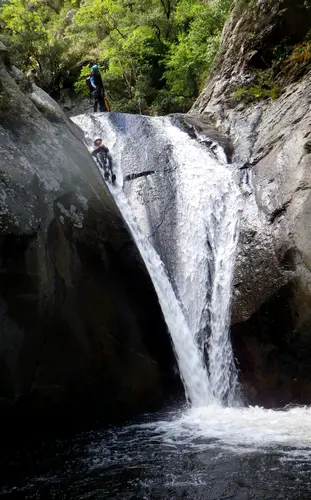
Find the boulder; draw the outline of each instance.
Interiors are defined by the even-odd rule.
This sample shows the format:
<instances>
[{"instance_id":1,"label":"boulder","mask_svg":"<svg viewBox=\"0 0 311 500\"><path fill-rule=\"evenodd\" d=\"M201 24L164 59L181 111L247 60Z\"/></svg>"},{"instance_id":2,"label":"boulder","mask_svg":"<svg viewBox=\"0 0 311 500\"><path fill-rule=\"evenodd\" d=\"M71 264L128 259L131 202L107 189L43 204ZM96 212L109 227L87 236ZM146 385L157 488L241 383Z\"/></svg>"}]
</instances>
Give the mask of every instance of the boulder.
<instances>
[{"instance_id":1,"label":"boulder","mask_svg":"<svg viewBox=\"0 0 311 500\"><path fill-rule=\"evenodd\" d=\"M207 115L193 112L190 114L176 114L170 115L173 123L180 127L192 137L196 139L212 151L216 149L219 145L225 153L228 163L232 163L233 147L230 138L215 127L215 124Z\"/></svg>"},{"instance_id":2,"label":"boulder","mask_svg":"<svg viewBox=\"0 0 311 500\"><path fill-rule=\"evenodd\" d=\"M60 94L58 101L61 107L64 111L67 116L71 117L82 114L87 114L89 115L93 113L94 103L89 97L81 96L81 97L76 95L73 89L69 88L65 88L61 89Z\"/></svg>"},{"instance_id":3,"label":"boulder","mask_svg":"<svg viewBox=\"0 0 311 500\"><path fill-rule=\"evenodd\" d=\"M157 406L175 378L171 376L174 358L167 330L152 283L132 238L92 158L82 142L82 131L68 120L55 102L39 88L33 86L25 93L5 66L0 62L0 222L0 415L22 420L29 415L32 426L35 417L66 419L77 415L81 418L98 415L108 422Z\"/></svg>"}]
</instances>

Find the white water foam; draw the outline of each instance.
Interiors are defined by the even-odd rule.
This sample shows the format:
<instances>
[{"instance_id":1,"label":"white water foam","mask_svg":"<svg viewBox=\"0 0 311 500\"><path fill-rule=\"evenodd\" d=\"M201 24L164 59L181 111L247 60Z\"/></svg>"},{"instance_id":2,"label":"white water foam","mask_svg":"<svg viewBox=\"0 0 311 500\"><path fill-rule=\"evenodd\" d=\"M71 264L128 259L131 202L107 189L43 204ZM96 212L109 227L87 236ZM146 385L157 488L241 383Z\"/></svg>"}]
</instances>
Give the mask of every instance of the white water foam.
<instances>
[{"instance_id":1,"label":"white water foam","mask_svg":"<svg viewBox=\"0 0 311 500\"><path fill-rule=\"evenodd\" d=\"M238 384L238 380L229 333L230 319L231 291L238 234L238 224L241 207L241 198L239 190L230 171L220 157L216 158L196 141L164 119L161 125L170 139L173 146L173 153L178 165L177 196L178 236L176 241L178 260L177 267L177 284L179 293L186 315L192 335L196 336L201 350L207 358L210 384L215 400L221 403L231 404L235 403Z\"/></svg>"},{"instance_id":2,"label":"white water foam","mask_svg":"<svg viewBox=\"0 0 311 500\"><path fill-rule=\"evenodd\" d=\"M186 390L189 399L194 406L201 406L212 400L212 396L206 370L199 352L197 348L195 340L190 331L167 275L162 262L145 235L141 232L130 206L123 192L115 193L115 199L119 208L129 227L148 270L154 285L165 319L171 335L180 371Z\"/></svg>"},{"instance_id":3,"label":"white water foam","mask_svg":"<svg viewBox=\"0 0 311 500\"><path fill-rule=\"evenodd\" d=\"M148 429L154 434L161 437L163 442L187 446L194 449L203 450L207 448L219 448L236 453L265 452L275 451L281 454L284 460L306 460L311 461L311 408L305 407L298 407L285 410L270 410L259 407L225 407L217 405L210 405L203 408L192 408L184 412L178 417L168 421L162 421L145 424L139 427Z\"/></svg>"}]
</instances>

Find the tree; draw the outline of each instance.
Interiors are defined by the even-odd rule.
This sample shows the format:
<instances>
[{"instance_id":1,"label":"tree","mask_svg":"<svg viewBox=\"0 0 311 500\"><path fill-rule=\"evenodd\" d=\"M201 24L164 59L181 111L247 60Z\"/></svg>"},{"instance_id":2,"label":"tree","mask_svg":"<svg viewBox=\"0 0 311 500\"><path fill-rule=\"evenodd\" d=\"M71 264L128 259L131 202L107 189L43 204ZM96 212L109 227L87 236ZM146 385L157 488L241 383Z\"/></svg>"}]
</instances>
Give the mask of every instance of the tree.
<instances>
[{"instance_id":1,"label":"tree","mask_svg":"<svg viewBox=\"0 0 311 500\"><path fill-rule=\"evenodd\" d=\"M87 93L85 79L90 70L90 66L96 62L100 64L108 94L115 110L143 113L161 113L187 110L195 99L207 74L216 53L223 25L232 0L130 0L21 0L8 0L2 5L0 14L5 22L5 33L15 51L18 64L24 69L34 68L43 87L54 94L64 85L69 75L74 82L77 93Z\"/></svg>"}]
</instances>

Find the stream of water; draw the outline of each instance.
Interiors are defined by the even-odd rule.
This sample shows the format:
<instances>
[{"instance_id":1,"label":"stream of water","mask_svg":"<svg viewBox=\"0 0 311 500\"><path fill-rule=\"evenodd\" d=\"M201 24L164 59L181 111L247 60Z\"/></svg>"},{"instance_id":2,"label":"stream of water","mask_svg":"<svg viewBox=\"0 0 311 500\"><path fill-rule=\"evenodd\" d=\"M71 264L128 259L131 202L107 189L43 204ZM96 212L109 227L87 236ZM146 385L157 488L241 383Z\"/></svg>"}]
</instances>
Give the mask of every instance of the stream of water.
<instances>
[{"instance_id":1,"label":"stream of water","mask_svg":"<svg viewBox=\"0 0 311 500\"><path fill-rule=\"evenodd\" d=\"M152 279L170 333L189 405L180 402L158 414L146 415L124 426L78 434L67 439L47 442L42 446L7 454L0 463L3 473L0 489L0 497L11 499L34 499L39 498L132 500L136 499L267 500L311 500L311 408L297 407L274 410L243 406L239 399L239 387L229 332L231 289L240 212L242 208L239 191L220 151L213 154L173 125L168 118L151 119L144 117L98 115L77 117L75 121L83 129L89 145L95 137L102 136L113 154L117 184L110 189L132 233ZM142 183L137 191L127 191L124 184L125 174L142 170L159 171L157 182L164 178L168 152L173 161L174 191L174 246L173 266L165 266L156 247L156 239L150 236L153 230L152 211L146 204ZM143 181L152 194L156 184L151 175L148 181ZM139 122L140 126L138 135L133 132Z\"/></svg>"},{"instance_id":2,"label":"stream of water","mask_svg":"<svg viewBox=\"0 0 311 500\"><path fill-rule=\"evenodd\" d=\"M238 223L241 206L241 196L231 173L226 165L221 151L216 155L171 123L169 118L144 119L138 135L134 133L133 117L119 115L113 124L105 115L98 119L90 116L82 116L75 118L76 123L83 129L89 144L95 136L107 137L114 161L114 167L117 178L116 186L110 188L117 204L134 238L151 277L171 336L187 398L193 406L205 406L216 402L230 404L237 403L238 381L229 334L231 290L238 233ZM131 174L142 168L153 171L165 169L167 161L167 149L174 162L174 178L176 185L174 204L177 232L174 242L174 290L162 261L143 227L151 227L154 207L147 209L143 202L137 211L136 197L127 197L124 191L124 165L131 166ZM156 157L149 153L146 145L149 141L159 153Z\"/></svg>"},{"instance_id":3,"label":"stream of water","mask_svg":"<svg viewBox=\"0 0 311 500\"><path fill-rule=\"evenodd\" d=\"M234 271L235 253L238 237L238 227L239 217L242 206L240 193L230 172L224 162L220 150L216 158L195 140L189 138L186 133L172 126L168 119L164 119L160 125L173 145L172 153L175 157L178 166L177 195L177 214L178 236L176 240L177 253L176 278L179 296L183 304L192 334L195 338L197 332L202 332L197 341L197 348L205 354L208 368L208 377L214 401L231 405L237 402L238 380L229 333L230 320L231 286Z\"/></svg>"}]
</instances>

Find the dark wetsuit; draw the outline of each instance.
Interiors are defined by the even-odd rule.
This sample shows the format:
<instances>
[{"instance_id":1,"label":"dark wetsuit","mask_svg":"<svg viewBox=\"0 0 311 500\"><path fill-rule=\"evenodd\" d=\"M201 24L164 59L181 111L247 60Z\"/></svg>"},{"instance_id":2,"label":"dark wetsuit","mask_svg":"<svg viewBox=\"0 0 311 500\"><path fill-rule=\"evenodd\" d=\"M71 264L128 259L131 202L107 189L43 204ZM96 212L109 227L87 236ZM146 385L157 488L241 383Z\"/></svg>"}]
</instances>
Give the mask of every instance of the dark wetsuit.
<instances>
[{"instance_id":1,"label":"dark wetsuit","mask_svg":"<svg viewBox=\"0 0 311 500\"><path fill-rule=\"evenodd\" d=\"M92 154L98 161L98 162L105 172L105 173L110 171L110 172L112 176L112 159L110 154L109 153L109 149L104 146L99 146L99 147L95 149L92 153Z\"/></svg>"},{"instance_id":2,"label":"dark wetsuit","mask_svg":"<svg viewBox=\"0 0 311 500\"><path fill-rule=\"evenodd\" d=\"M94 99L94 112L97 112L98 106L99 104L99 112L103 112L107 111L104 98L105 94L103 82L101 76L99 72L92 72L90 75L90 82L93 88L92 96Z\"/></svg>"}]
</instances>

